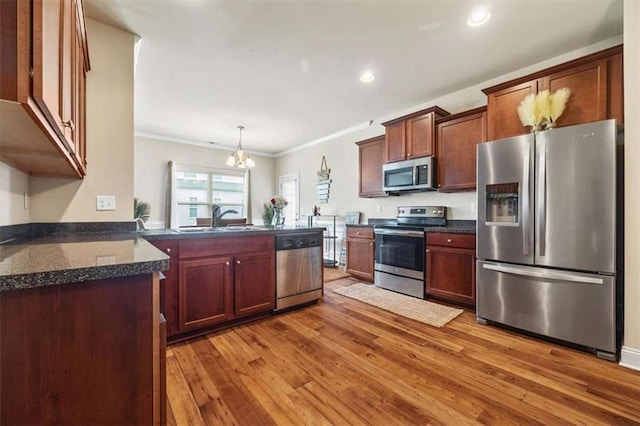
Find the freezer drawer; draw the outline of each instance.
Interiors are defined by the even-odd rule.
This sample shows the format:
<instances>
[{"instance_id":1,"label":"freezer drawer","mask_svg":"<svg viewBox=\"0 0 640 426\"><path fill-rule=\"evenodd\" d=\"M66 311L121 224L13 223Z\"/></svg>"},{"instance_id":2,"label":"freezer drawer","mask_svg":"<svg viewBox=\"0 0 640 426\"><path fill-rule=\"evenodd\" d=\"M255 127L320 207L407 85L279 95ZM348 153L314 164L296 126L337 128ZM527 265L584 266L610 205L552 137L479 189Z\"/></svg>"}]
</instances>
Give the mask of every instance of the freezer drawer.
<instances>
[{"instance_id":1,"label":"freezer drawer","mask_svg":"<svg viewBox=\"0 0 640 426\"><path fill-rule=\"evenodd\" d=\"M615 354L616 350L615 305L615 276L610 276L562 271L545 268L519 266L493 262L477 261L477 317L535 333Z\"/></svg>"}]
</instances>

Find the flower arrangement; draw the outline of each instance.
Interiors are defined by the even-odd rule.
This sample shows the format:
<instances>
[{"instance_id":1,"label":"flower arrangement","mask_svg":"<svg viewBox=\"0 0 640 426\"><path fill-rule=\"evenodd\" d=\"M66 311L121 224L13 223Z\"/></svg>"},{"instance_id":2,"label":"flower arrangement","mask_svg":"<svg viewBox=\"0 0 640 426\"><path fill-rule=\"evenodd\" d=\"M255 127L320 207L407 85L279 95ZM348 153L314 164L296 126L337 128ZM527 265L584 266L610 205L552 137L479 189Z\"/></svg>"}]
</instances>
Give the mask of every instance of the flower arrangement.
<instances>
[{"instance_id":1,"label":"flower arrangement","mask_svg":"<svg viewBox=\"0 0 640 426\"><path fill-rule=\"evenodd\" d=\"M267 202L263 204L263 212L262 217L265 225L284 225L284 220L283 211L284 207L288 205L287 201L284 197L280 196L274 196Z\"/></svg>"},{"instance_id":2,"label":"flower arrangement","mask_svg":"<svg viewBox=\"0 0 640 426\"><path fill-rule=\"evenodd\" d=\"M536 94L530 94L525 97L518 107L517 110L520 120L524 126L531 126L533 131L554 128L556 121L564 111L571 93L569 88L562 88L551 94L548 89Z\"/></svg>"},{"instance_id":3,"label":"flower arrangement","mask_svg":"<svg viewBox=\"0 0 640 426\"><path fill-rule=\"evenodd\" d=\"M277 209L282 209L289 204L287 201L284 197L280 196L273 196L275 197L271 198L270 202L273 207Z\"/></svg>"}]
</instances>

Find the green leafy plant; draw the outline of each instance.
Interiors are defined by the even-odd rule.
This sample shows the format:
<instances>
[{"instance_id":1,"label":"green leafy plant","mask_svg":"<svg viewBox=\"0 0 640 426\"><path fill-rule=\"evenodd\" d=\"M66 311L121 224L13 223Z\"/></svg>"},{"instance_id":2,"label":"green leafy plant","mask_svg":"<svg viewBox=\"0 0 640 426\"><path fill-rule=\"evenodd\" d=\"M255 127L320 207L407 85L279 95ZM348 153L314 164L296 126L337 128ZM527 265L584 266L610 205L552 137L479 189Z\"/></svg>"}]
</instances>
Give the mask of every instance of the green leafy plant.
<instances>
[{"instance_id":1,"label":"green leafy plant","mask_svg":"<svg viewBox=\"0 0 640 426\"><path fill-rule=\"evenodd\" d=\"M134 197L134 219L141 219L144 223L149 219L151 211L151 207L149 203L141 201Z\"/></svg>"},{"instance_id":2,"label":"green leafy plant","mask_svg":"<svg viewBox=\"0 0 640 426\"><path fill-rule=\"evenodd\" d=\"M271 202L268 202L263 204L263 209L262 218L265 226L266 225L271 225L275 211L275 209Z\"/></svg>"}]
</instances>

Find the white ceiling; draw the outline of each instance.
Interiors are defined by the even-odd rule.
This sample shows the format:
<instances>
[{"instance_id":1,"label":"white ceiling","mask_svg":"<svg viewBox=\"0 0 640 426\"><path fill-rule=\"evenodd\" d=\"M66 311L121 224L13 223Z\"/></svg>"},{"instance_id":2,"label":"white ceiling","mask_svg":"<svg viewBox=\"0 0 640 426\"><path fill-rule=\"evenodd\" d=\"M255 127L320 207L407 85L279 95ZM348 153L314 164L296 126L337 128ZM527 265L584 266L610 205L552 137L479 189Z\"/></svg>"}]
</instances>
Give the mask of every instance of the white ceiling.
<instances>
[{"instance_id":1,"label":"white ceiling","mask_svg":"<svg viewBox=\"0 0 640 426\"><path fill-rule=\"evenodd\" d=\"M211 140L223 146L235 147L238 139L237 125L244 125L243 144L246 150L275 154L424 102L581 47L621 34L623 1L619 0L520 0L480 2L461 0L85 0L87 15L96 20L128 30L142 37L135 78L135 132L207 144ZM467 27L466 20L477 5L485 5L492 13L491 21L480 27ZM367 68L376 74L375 82L363 84L358 77Z\"/></svg>"}]
</instances>

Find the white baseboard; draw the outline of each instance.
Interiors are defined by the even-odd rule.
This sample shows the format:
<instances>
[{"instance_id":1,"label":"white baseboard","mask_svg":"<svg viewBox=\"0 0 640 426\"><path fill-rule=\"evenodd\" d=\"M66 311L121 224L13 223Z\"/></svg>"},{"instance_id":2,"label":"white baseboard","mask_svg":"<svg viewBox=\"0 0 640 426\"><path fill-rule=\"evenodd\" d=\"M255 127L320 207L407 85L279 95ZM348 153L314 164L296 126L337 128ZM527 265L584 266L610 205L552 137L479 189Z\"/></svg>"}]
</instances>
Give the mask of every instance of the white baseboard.
<instances>
[{"instance_id":1,"label":"white baseboard","mask_svg":"<svg viewBox=\"0 0 640 426\"><path fill-rule=\"evenodd\" d=\"M623 346L621 350L621 357L619 365L636 370L640 371L640 349L637 349Z\"/></svg>"}]
</instances>

